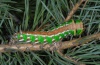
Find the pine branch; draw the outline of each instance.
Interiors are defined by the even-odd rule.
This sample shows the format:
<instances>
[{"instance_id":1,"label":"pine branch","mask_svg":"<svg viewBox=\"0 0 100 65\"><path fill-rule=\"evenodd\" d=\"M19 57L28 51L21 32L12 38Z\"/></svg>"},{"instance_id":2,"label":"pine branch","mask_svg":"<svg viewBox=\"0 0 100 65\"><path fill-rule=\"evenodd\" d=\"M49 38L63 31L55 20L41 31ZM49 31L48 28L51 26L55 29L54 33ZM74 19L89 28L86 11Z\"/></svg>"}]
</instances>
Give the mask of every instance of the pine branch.
<instances>
[{"instance_id":1,"label":"pine branch","mask_svg":"<svg viewBox=\"0 0 100 65\"><path fill-rule=\"evenodd\" d=\"M85 1L83 0L79 0L79 2L75 4L75 5L71 11L68 15L66 19L64 20L67 21L73 16L73 15L82 3L83 2Z\"/></svg>"},{"instance_id":2,"label":"pine branch","mask_svg":"<svg viewBox=\"0 0 100 65\"><path fill-rule=\"evenodd\" d=\"M65 55L60 51L58 50L57 52L62 56L67 59L73 62L77 65L86 65L81 62L79 62L70 57Z\"/></svg>"},{"instance_id":3,"label":"pine branch","mask_svg":"<svg viewBox=\"0 0 100 65\"><path fill-rule=\"evenodd\" d=\"M35 44L37 45L29 44L24 44L10 45L0 45L0 52L8 52L13 50L14 51L27 51L28 50L35 51L44 50L42 49L47 50L47 49L51 51L52 51L56 48L57 50L58 48L62 50L65 49L70 48L75 46L82 45L86 44L86 43L91 41L95 39L99 39L100 37L100 33L96 33L98 34L95 34L88 36L77 39L69 41L58 43L56 44L58 45L52 44L53 45L47 44L43 45L41 49L41 44Z\"/></svg>"}]
</instances>

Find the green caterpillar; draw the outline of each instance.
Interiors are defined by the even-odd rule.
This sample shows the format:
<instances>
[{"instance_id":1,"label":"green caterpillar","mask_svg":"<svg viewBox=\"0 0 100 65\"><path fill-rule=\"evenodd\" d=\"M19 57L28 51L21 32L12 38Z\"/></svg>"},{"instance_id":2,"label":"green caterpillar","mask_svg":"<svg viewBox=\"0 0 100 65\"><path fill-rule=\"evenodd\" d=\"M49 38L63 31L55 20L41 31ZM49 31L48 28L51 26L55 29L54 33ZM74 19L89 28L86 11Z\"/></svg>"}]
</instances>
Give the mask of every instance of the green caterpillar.
<instances>
[{"instance_id":1,"label":"green caterpillar","mask_svg":"<svg viewBox=\"0 0 100 65\"><path fill-rule=\"evenodd\" d=\"M44 42L51 44L53 43L51 42L57 41L61 41L59 40L65 37L70 34L73 35L80 35L82 33L83 29L83 23L79 20L75 20L75 23L74 20L70 20L66 22L65 22L59 26L54 29L50 31L32 31L34 32L28 31L27 32L15 33L14 36L15 38L14 39L18 40L16 41L25 42L38 43L46 43Z\"/></svg>"}]
</instances>

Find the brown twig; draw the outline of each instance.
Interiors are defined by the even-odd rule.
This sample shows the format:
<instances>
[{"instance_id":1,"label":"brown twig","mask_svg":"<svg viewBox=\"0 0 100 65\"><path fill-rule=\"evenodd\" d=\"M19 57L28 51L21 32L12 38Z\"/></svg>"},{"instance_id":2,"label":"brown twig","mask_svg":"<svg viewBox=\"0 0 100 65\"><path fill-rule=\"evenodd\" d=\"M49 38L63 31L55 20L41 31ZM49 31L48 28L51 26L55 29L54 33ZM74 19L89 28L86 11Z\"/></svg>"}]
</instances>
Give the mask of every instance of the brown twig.
<instances>
[{"instance_id":1,"label":"brown twig","mask_svg":"<svg viewBox=\"0 0 100 65\"><path fill-rule=\"evenodd\" d=\"M52 46L48 44L46 44L43 48L42 50L41 48L41 44L34 45L30 44L25 44L11 45L13 46L7 45L0 45L0 52L6 52L19 51L25 51L29 50L34 51L43 50L44 49L45 50L50 49L48 50L52 51L56 48L58 53L62 56L66 58L67 59L68 59L78 65L86 65L81 62L77 61L76 61L72 58L63 54L63 53L59 51L65 49L72 47L85 44L86 43L95 39L99 39L100 37L100 33L97 34L95 34L81 38L70 41L65 42L61 42L56 45L52 45Z\"/></svg>"},{"instance_id":2,"label":"brown twig","mask_svg":"<svg viewBox=\"0 0 100 65\"><path fill-rule=\"evenodd\" d=\"M75 5L72 9L71 11L66 18L65 21L68 21L76 11L84 0L79 0L79 2L75 4Z\"/></svg>"},{"instance_id":3,"label":"brown twig","mask_svg":"<svg viewBox=\"0 0 100 65\"><path fill-rule=\"evenodd\" d=\"M43 46L43 49L46 49L45 50L49 48L50 52L51 51L55 48L58 48L63 49L61 50L65 49L76 46L85 44L86 43L95 39L99 39L100 37L100 33L96 34L95 34L81 38L69 41L65 42L58 43L57 45L52 45L52 46L49 44L45 44L47 45ZM42 45L40 44L33 45L31 44L18 44L16 45L0 45L0 52L8 52L8 50L12 50L10 51L14 50L21 51L26 51L28 49L32 51L34 51L43 50L39 47ZM59 47L59 46L60 46L61 47Z\"/></svg>"}]
</instances>

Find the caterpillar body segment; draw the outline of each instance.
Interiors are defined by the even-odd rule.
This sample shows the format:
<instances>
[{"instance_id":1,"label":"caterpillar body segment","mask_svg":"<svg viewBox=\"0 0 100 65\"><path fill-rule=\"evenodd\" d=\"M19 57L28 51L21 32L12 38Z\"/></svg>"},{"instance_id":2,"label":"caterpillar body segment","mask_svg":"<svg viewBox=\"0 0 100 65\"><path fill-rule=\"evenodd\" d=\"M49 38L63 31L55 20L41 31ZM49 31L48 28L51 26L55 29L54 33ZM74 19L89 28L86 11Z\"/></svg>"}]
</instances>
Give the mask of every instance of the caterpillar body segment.
<instances>
[{"instance_id":1,"label":"caterpillar body segment","mask_svg":"<svg viewBox=\"0 0 100 65\"><path fill-rule=\"evenodd\" d=\"M50 31L43 31L45 32L41 31L35 31L31 32L31 31L24 32L24 31L21 33L15 33L14 37L17 41L24 42L38 43L42 43L46 42L50 44L52 44L53 41L59 41L60 39L65 37L70 34L73 35L80 35L82 33L83 29L83 23L79 20L75 20L75 23L74 20L70 20L66 22L65 22L59 26L54 29Z\"/></svg>"}]
</instances>

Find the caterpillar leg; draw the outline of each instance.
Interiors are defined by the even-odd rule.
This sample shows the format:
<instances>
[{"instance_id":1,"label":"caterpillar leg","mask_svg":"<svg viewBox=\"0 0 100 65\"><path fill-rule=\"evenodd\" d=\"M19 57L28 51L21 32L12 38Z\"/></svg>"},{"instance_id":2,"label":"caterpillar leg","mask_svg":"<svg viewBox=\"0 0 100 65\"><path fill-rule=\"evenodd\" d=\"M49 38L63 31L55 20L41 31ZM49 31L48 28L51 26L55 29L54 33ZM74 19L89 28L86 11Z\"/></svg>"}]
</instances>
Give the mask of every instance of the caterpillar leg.
<instances>
[{"instance_id":1,"label":"caterpillar leg","mask_svg":"<svg viewBox=\"0 0 100 65\"><path fill-rule=\"evenodd\" d=\"M51 46L50 44L50 48L53 47L52 52L51 50L52 55L55 51L60 50L61 43L61 39L60 41L56 42L58 41L54 42L53 43Z\"/></svg>"},{"instance_id":2,"label":"caterpillar leg","mask_svg":"<svg viewBox=\"0 0 100 65\"><path fill-rule=\"evenodd\" d=\"M53 43L54 46L54 50L58 50L60 48L61 44L61 40L59 41L57 41Z\"/></svg>"},{"instance_id":3,"label":"caterpillar leg","mask_svg":"<svg viewBox=\"0 0 100 65\"><path fill-rule=\"evenodd\" d=\"M11 45L15 44L17 42L12 38L11 38L8 44Z\"/></svg>"},{"instance_id":4,"label":"caterpillar leg","mask_svg":"<svg viewBox=\"0 0 100 65\"><path fill-rule=\"evenodd\" d=\"M42 44L40 45L40 49L44 49L45 45L47 45L47 43Z\"/></svg>"}]
</instances>

